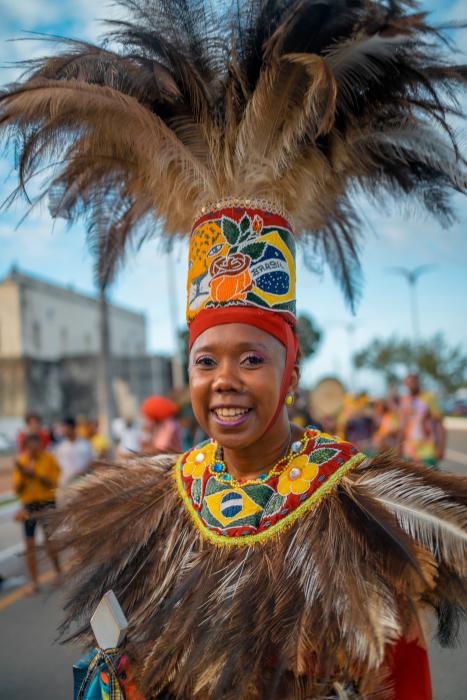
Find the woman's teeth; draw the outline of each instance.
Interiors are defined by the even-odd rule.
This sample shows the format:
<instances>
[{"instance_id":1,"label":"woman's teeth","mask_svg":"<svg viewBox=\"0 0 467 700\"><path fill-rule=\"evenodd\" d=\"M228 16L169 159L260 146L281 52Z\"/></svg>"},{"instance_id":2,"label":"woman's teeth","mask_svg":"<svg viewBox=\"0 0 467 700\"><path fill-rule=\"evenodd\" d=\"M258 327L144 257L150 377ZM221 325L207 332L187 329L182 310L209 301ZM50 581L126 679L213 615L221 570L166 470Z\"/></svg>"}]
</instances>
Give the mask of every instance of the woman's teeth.
<instances>
[{"instance_id":1,"label":"woman's teeth","mask_svg":"<svg viewBox=\"0 0 467 700\"><path fill-rule=\"evenodd\" d=\"M218 408L213 410L216 416L224 421L234 421L248 413L250 409L232 408Z\"/></svg>"}]
</instances>

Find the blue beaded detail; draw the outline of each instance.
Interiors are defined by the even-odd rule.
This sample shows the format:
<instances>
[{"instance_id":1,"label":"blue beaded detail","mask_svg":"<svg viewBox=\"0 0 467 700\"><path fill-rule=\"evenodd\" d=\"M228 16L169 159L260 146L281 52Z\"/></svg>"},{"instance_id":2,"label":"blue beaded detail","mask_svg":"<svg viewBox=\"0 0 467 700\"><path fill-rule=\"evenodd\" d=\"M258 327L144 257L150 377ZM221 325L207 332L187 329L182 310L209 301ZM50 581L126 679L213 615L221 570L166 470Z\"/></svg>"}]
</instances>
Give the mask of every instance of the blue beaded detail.
<instances>
[{"instance_id":1,"label":"blue beaded detail","mask_svg":"<svg viewBox=\"0 0 467 700\"><path fill-rule=\"evenodd\" d=\"M307 425L306 427L306 431L307 430L319 431L318 427L314 425Z\"/></svg>"},{"instance_id":2,"label":"blue beaded detail","mask_svg":"<svg viewBox=\"0 0 467 700\"><path fill-rule=\"evenodd\" d=\"M320 482L324 481L326 477L324 476L326 475L322 475L318 477L318 481Z\"/></svg>"},{"instance_id":3,"label":"blue beaded detail","mask_svg":"<svg viewBox=\"0 0 467 700\"><path fill-rule=\"evenodd\" d=\"M218 462L212 466L212 471L216 473L220 473L224 471L224 465Z\"/></svg>"},{"instance_id":4,"label":"blue beaded detail","mask_svg":"<svg viewBox=\"0 0 467 700\"><path fill-rule=\"evenodd\" d=\"M224 475L223 473L222 479L225 481L231 481L232 478L230 474L226 473Z\"/></svg>"},{"instance_id":5,"label":"blue beaded detail","mask_svg":"<svg viewBox=\"0 0 467 700\"><path fill-rule=\"evenodd\" d=\"M268 478L268 474L267 473L263 473L258 476L258 479L263 481L267 479Z\"/></svg>"}]
</instances>

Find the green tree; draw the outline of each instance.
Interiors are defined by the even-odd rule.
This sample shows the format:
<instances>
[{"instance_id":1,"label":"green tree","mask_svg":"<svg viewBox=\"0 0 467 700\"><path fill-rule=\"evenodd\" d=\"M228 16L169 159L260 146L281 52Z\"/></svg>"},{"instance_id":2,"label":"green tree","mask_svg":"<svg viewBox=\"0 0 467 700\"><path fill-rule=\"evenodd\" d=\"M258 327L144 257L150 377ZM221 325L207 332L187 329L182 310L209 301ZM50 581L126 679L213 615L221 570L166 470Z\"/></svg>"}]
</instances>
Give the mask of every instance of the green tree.
<instances>
[{"instance_id":1,"label":"green tree","mask_svg":"<svg viewBox=\"0 0 467 700\"><path fill-rule=\"evenodd\" d=\"M416 371L426 380L434 384L437 388L446 393L451 393L462 387L467 385L467 356L460 346L450 346L442 334L438 333L431 338L415 344L406 339L401 339L394 337L382 340L376 339L370 342L368 346L357 352L353 358L354 366L359 369L369 369L381 373L388 383L401 381L409 371Z\"/></svg>"},{"instance_id":2,"label":"green tree","mask_svg":"<svg viewBox=\"0 0 467 700\"><path fill-rule=\"evenodd\" d=\"M322 331L311 317L305 314L299 314L297 321L297 332L302 360L305 361L312 357L317 351L322 338Z\"/></svg>"}]
</instances>

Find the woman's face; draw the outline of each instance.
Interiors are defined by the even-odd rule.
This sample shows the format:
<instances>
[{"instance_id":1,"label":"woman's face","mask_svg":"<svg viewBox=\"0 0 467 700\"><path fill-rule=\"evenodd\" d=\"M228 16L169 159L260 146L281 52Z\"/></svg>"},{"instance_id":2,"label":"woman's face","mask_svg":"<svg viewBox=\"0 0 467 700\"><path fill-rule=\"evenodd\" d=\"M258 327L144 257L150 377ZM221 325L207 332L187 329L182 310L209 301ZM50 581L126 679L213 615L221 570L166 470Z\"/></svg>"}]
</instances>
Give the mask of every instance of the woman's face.
<instances>
[{"instance_id":1,"label":"woman's face","mask_svg":"<svg viewBox=\"0 0 467 700\"><path fill-rule=\"evenodd\" d=\"M263 436L277 408L285 365L286 354L283 345L269 334L253 326L235 323L216 326L207 330L196 339L190 354L190 387L193 410L200 425L209 436L226 448L239 449L252 445ZM291 382L291 390L295 390L298 380L298 372L295 368Z\"/></svg>"}]
</instances>

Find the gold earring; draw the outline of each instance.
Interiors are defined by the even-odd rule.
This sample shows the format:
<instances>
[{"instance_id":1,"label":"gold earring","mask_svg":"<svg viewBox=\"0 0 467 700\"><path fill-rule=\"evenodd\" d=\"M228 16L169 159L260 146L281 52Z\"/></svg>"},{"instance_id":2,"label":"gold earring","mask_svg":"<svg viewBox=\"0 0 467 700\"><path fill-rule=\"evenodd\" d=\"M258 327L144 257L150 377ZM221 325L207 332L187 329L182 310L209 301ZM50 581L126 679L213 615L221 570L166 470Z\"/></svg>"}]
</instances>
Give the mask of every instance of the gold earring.
<instances>
[{"instance_id":1,"label":"gold earring","mask_svg":"<svg viewBox=\"0 0 467 700\"><path fill-rule=\"evenodd\" d=\"M292 393L288 393L290 394L287 394L285 402L288 407L291 407L294 403L294 396Z\"/></svg>"}]
</instances>

